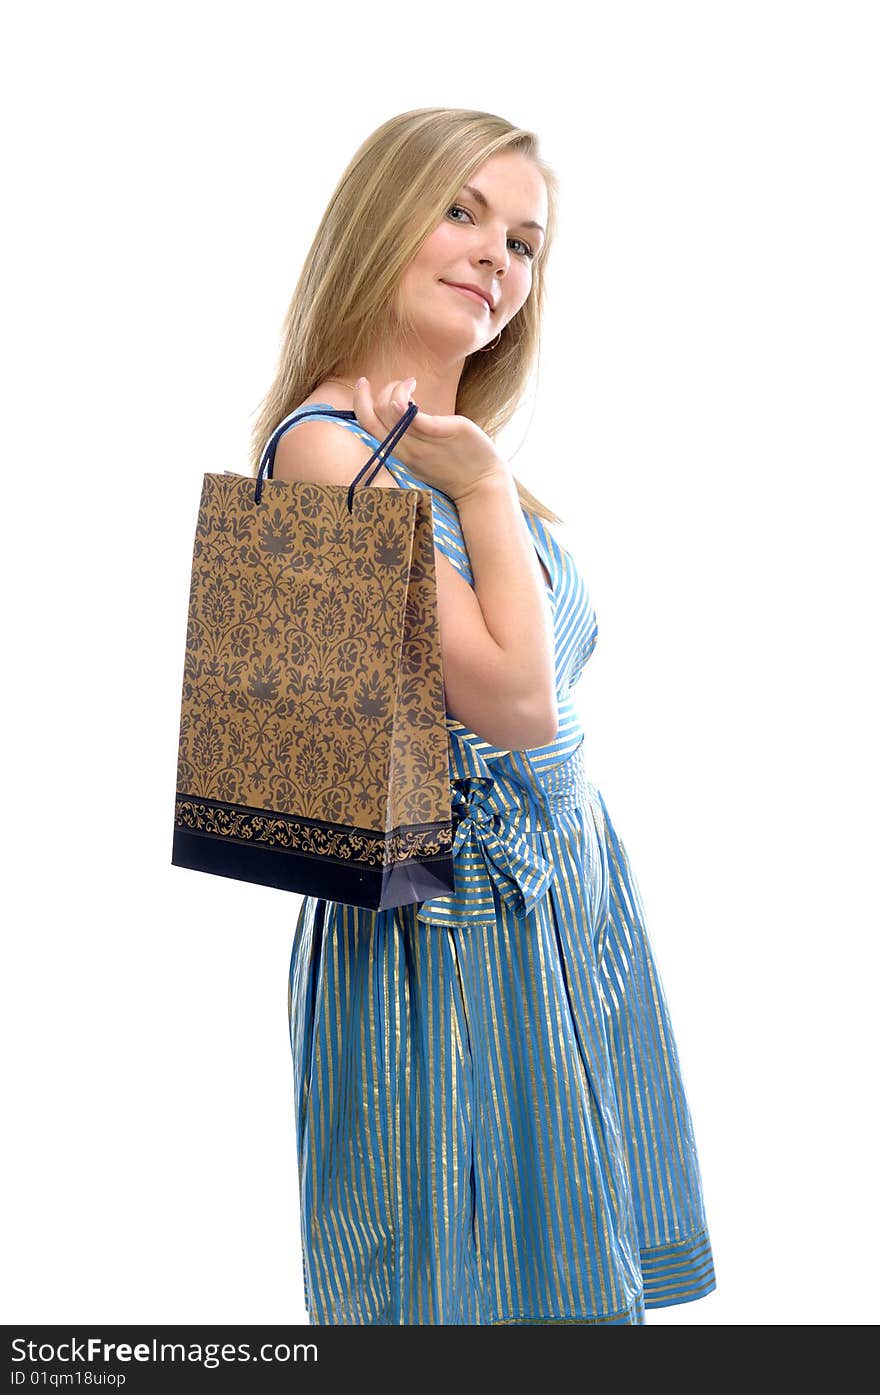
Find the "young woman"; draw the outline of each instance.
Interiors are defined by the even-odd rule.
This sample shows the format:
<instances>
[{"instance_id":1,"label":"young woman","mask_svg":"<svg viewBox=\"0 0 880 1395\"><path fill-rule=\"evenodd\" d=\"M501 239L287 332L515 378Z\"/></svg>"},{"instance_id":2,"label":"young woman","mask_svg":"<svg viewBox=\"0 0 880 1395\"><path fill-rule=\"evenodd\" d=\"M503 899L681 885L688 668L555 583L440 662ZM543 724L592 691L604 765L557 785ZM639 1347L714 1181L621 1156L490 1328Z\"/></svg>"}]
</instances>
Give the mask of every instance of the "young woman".
<instances>
[{"instance_id":1,"label":"young woman","mask_svg":"<svg viewBox=\"0 0 880 1395\"><path fill-rule=\"evenodd\" d=\"M290 1037L294 1063L305 1297L311 1324L643 1324L647 1308L699 1299L716 1287L698 1158L670 1020L627 853L583 764L583 733L570 695L597 641L596 615L574 560L547 525L562 521L514 478L494 439L517 405L537 354L547 258L556 222L557 186L532 134L484 112L429 107L387 121L359 148L335 190L306 260L286 321L281 361L254 430L253 470L271 433L286 422L275 458L274 478L348 485L412 399L420 410L373 484L432 490L455 841L455 893L381 912L305 897L297 920L289 977ZM300 416L315 405L349 410L352 418Z\"/></svg>"}]
</instances>

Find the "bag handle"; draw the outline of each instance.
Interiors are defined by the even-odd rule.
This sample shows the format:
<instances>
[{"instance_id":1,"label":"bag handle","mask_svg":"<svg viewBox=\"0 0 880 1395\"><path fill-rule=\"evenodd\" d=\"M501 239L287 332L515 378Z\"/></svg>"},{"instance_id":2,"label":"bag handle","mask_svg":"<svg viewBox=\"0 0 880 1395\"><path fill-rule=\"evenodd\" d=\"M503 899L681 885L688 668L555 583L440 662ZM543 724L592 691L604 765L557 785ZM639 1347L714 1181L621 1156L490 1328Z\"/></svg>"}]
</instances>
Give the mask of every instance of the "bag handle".
<instances>
[{"instance_id":1,"label":"bag handle","mask_svg":"<svg viewBox=\"0 0 880 1395\"><path fill-rule=\"evenodd\" d=\"M402 416L357 474L349 487L347 499L348 512L352 512L354 490L369 467L376 461L375 467L364 483L365 487L370 484L392 450L414 419L419 409L411 400ZM264 480L273 478L274 463L277 446L289 422L289 418L285 418L273 432L264 450L256 479L254 499L255 504L260 504ZM342 418L356 419L356 414L353 410L316 407L294 414L303 419L312 415L330 415Z\"/></svg>"}]
</instances>

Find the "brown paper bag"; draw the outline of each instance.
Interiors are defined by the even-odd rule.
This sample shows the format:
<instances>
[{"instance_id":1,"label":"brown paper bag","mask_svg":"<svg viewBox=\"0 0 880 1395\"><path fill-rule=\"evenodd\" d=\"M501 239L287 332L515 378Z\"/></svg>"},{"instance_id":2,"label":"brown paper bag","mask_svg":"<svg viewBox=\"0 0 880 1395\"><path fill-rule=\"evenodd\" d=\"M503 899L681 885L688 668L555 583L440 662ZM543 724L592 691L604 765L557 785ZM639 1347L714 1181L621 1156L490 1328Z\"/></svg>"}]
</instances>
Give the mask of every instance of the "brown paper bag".
<instances>
[{"instance_id":1,"label":"brown paper bag","mask_svg":"<svg viewBox=\"0 0 880 1395\"><path fill-rule=\"evenodd\" d=\"M429 490L370 488L371 479L419 409L413 404L348 487L274 481L270 474L284 422L268 444L256 478L228 472L204 474L194 545L183 679L172 858L177 866L376 909L412 903L454 890L449 754L437 609L432 500ZM360 483L375 459L373 474Z\"/></svg>"}]
</instances>

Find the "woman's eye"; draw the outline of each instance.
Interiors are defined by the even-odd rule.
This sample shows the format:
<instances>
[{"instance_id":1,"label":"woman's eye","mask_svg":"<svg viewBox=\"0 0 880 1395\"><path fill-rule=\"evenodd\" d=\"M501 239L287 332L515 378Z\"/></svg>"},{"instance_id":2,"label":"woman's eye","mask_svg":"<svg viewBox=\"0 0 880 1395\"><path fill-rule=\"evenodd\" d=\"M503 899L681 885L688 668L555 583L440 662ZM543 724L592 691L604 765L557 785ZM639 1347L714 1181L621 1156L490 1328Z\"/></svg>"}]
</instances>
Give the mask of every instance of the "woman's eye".
<instances>
[{"instance_id":1,"label":"woman's eye","mask_svg":"<svg viewBox=\"0 0 880 1395\"><path fill-rule=\"evenodd\" d=\"M524 240L512 237L509 241L519 242L521 246L525 249L525 252L520 254L525 256L529 259L533 259L535 255L534 250ZM464 212L471 216L468 210L459 205L453 205L448 209L448 214L458 211ZM461 221L455 219L452 221Z\"/></svg>"}]
</instances>

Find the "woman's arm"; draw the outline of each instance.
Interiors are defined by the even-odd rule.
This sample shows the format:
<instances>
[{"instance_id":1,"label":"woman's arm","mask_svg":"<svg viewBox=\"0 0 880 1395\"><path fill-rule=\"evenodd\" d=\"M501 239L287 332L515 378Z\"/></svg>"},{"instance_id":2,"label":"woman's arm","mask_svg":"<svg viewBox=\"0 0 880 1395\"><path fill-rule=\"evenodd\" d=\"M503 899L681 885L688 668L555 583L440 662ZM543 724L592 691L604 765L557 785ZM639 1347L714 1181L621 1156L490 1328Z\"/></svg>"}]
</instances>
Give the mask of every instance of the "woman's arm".
<instances>
[{"instance_id":1,"label":"woman's arm","mask_svg":"<svg viewBox=\"0 0 880 1395\"><path fill-rule=\"evenodd\" d=\"M488 691L481 694L488 724L509 722L512 734L529 734L528 740L492 742L513 749L550 743L558 731L553 616L535 546L524 518L516 486L508 467L503 462L497 473L484 477L455 501L467 547L476 593L486 630L498 648L506 679L503 693ZM450 705L455 712L456 693L450 692ZM503 695L507 713L497 710Z\"/></svg>"}]
</instances>

